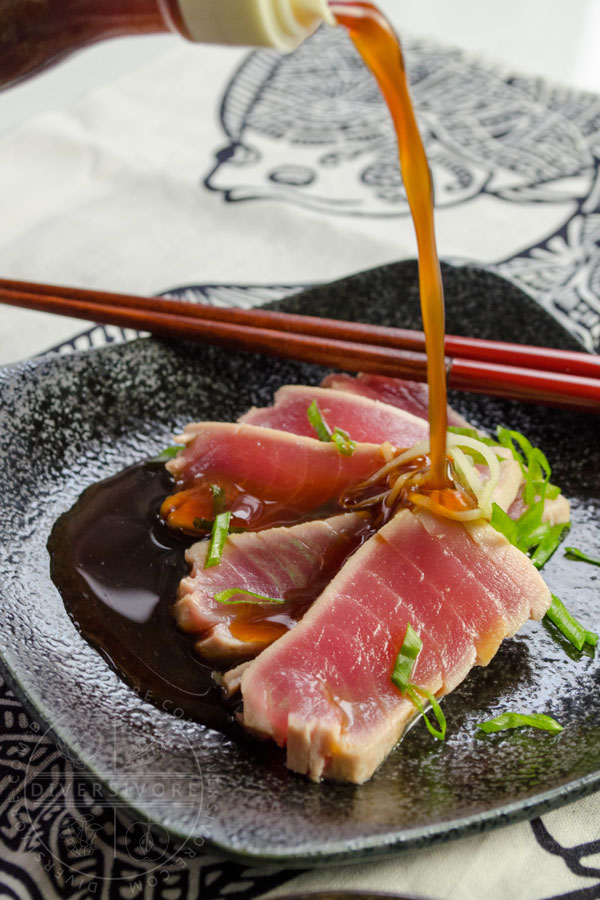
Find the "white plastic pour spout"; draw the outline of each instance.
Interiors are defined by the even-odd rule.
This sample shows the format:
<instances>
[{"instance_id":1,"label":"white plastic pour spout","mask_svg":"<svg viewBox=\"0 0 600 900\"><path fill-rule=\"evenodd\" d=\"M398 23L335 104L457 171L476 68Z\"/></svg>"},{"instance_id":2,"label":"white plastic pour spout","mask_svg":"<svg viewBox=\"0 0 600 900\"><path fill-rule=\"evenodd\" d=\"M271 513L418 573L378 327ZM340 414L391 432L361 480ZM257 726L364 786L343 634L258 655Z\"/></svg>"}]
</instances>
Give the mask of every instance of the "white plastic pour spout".
<instances>
[{"instance_id":1,"label":"white plastic pour spout","mask_svg":"<svg viewBox=\"0 0 600 900\"><path fill-rule=\"evenodd\" d=\"M335 20L326 0L179 0L180 11L191 40L207 43L260 46L266 46L285 51L293 50L323 22L335 25Z\"/></svg>"}]
</instances>

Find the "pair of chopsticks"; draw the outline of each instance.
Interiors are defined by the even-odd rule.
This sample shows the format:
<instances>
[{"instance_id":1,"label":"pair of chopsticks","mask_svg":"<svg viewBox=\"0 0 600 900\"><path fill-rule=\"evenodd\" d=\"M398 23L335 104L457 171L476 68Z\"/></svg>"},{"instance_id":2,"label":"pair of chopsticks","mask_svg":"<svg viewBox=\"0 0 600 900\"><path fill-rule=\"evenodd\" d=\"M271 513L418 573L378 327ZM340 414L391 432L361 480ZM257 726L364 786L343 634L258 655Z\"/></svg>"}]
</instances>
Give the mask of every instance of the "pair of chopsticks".
<instances>
[{"instance_id":1,"label":"pair of chopsticks","mask_svg":"<svg viewBox=\"0 0 600 900\"><path fill-rule=\"evenodd\" d=\"M422 332L259 309L218 308L175 300L145 297L0 279L0 303L145 331L162 337L205 342L228 349L249 351L358 372L367 372L426 382L425 340ZM449 388L576 410L600 413L600 357L591 354L447 335L445 341Z\"/></svg>"}]
</instances>

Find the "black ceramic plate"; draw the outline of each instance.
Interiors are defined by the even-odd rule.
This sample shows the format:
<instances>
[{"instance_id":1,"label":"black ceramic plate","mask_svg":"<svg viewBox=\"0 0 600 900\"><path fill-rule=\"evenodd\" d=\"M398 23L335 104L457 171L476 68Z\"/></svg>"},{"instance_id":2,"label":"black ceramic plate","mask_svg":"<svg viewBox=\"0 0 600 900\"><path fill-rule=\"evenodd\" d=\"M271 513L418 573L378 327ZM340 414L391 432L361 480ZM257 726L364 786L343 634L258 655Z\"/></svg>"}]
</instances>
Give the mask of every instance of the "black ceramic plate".
<instances>
[{"instance_id":1,"label":"black ceramic plate","mask_svg":"<svg viewBox=\"0 0 600 900\"><path fill-rule=\"evenodd\" d=\"M177 835L203 837L228 854L298 864L355 858L453 837L517 820L564 803L600 786L600 668L592 652L575 653L544 623L531 623L505 644L487 669L476 670L444 703L449 726L446 743L436 743L421 724L413 728L369 783L362 786L312 784L286 770L277 751L232 742L219 734L155 708L120 681L101 656L77 634L49 577L46 542L53 523L85 487L164 447L172 431L192 418L234 419L252 404L268 404L275 389L285 382L318 382L324 373L317 368L204 348L141 340L72 357L38 359L0 374L1 514L0 589L2 600L1 651L14 686L60 738L67 753L80 760L120 799ZM464 395L452 397L454 405L477 426L507 425L523 431L546 452L554 467L553 477L572 501L573 527L568 541L596 554L600 546L598 418ZM480 270L445 268L449 332L565 347L574 347L573 338L515 288ZM419 322L415 263L402 263L309 291L282 304L292 310L415 327ZM548 584L589 627L600 628L598 569L565 559L560 550L545 568ZM505 710L542 711L555 716L566 728L558 737L523 730L489 737L476 736L475 723Z\"/></svg>"}]
</instances>

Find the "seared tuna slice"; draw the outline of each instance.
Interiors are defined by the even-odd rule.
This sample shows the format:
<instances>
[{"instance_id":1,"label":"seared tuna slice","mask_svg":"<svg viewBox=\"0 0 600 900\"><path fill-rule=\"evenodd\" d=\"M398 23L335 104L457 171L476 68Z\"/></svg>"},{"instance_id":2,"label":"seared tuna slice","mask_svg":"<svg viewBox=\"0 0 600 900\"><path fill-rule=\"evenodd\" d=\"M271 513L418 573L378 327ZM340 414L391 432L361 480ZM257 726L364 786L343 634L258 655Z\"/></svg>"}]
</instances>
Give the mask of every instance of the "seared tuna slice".
<instances>
[{"instance_id":1,"label":"seared tuna slice","mask_svg":"<svg viewBox=\"0 0 600 900\"><path fill-rule=\"evenodd\" d=\"M428 424L421 418L387 404L347 391L297 385L288 385L276 391L273 407L254 408L241 417L240 422L277 429L308 437L317 438L316 433L307 416L307 411L312 401L316 401L325 420L331 428L338 427L346 431L354 441L377 443L388 441L400 448L407 448L427 438L429 433Z\"/></svg>"},{"instance_id":2,"label":"seared tuna slice","mask_svg":"<svg viewBox=\"0 0 600 900\"><path fill-rule=\"evenodd\" d=\"M428 531L444 543L461 563L495 596L501 601L510 633L515 633L528 618L541 619L550 605L550 595L539 573L527 556L507 541L503 535L483 521L462 524L421 511L416 514Z\"/></svg>"},{"instance_id":3,"label":"seared tuna slice","mask_svg":"<svg viewBox=\"0 0 600 900\"><path fill-rule=\"evenodd\" d=\"M342 373L335 373L327 376L322 383L323 387L346 391L354 393L389 404L424 419L428 419L428 388L426 384L417 382L365 373L359 375L355 377ZM463 427L470 427L468 422L448 405L448 425Z\"/></svg>"},{"instance_id":4,"label":"seared tuna slice","mask_svg":"<svg viewBox=\"0 0 600 900\"><path fill-rule=\"evenodd\" d=\"M208 422L189 425L178 439L187 446L166 466L176 479L180 492L164 500L161 513L170 526L195 533L194 522L213 519L212 484L218 484L224 492L225 507L232 511L232 525L259 528L298 522L314 511L329 507L332 512L338 499L348 487L372 475L391 457L391 445L358 444L351 456L340 454L335 444L255 426L229 423Z\"/></svg>"},{"instance_id":5,"label":"seared tuna slice","mask_svg":"<svg viewBox=\"0 0 600 900\"><path fill-rule=\"evenodd\" d=\"M411 679L415 684L439 695L456 685L476 659L486 662L504 634L511 633L530 616L542 616L550 604L550 594L530 561L487 524L465 525L403 510L355 552L294 629L262 653L242 674L241 686L244 703L244 724L252 731L272 738L287 749L287 766L316 780L324 777L361 783L370 777L401 736L416 710L390 681L394 662L410 622L424 642ZM437 544L429 542L430 554L413 554L424 527ZM460 567L446 568L446 554L456 555L456 545L461 544ZM497 591L499 582L511 586L507 600ZM497 568L497 579L490 575Z\"/></svg>"},{"instance_id":6,"label":"seared tuna slice","mask_svg":"<svg viewBox=\"0 0 600 900\"><path fill-rule=\"evenodd\" d=\"M255 656L294 625L351 553L370 532L369 516L359 513L347 513L327 519L308 522L288 528L282 527L227 536L219 566L204 569L209 541L199 541L186 551L186 560L191 568L189 576L182 580L174 610L179 627L200 637L195 647L205 658L216 663L232 663ZM282 604L221 603L214 599L217 592L238 588L268 597L286 600ZM240 594L229 599L242 601L245 596Z\"/></svg>"}]
</instances>

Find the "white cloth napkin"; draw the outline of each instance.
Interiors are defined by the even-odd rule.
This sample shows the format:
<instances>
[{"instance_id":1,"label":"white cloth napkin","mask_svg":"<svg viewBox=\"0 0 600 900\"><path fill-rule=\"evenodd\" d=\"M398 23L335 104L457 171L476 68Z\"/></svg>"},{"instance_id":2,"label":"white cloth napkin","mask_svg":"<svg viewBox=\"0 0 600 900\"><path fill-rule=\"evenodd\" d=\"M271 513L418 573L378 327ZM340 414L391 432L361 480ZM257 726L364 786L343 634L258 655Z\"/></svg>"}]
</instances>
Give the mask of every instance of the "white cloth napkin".
<instances>
[{"instance_id":1,"label":"white cloth napkin","mask_svg":"<svg viewBox=\"0 0 600 900\"><path fill-rule=\"evenodd\" d=\"M594 795L532 822L514 825L498 831L358 865L314 870L298 876L280 887L263 895L268 898L315 891L361 890L367 892L377 891L430 900L546 900L553 898L580 900L597 896L600 885L600 857L598 853L598 837L600 829L600 795Z\"/></svg>"}]
</instances>

